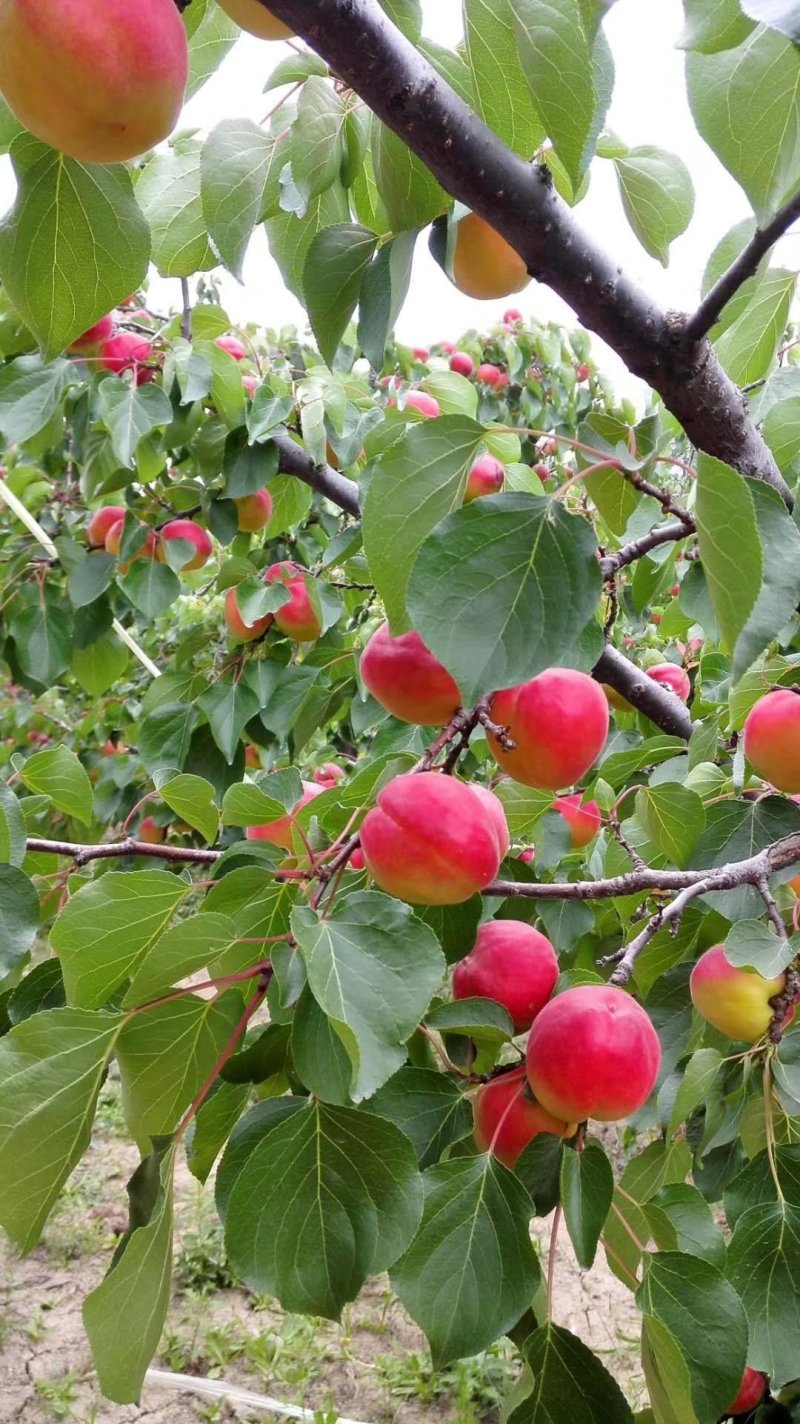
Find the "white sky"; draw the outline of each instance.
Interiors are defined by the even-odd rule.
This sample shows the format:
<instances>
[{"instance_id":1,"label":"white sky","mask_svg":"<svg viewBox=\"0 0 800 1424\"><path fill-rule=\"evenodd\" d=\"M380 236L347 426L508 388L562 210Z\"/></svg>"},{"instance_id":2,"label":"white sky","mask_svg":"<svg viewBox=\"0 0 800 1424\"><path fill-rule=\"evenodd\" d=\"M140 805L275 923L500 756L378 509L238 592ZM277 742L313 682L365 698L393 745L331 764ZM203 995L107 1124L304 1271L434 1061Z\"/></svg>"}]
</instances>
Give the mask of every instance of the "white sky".
<instances>
[{"instance_id":1,"label":"white sky","mask_svg":"<svg viewBox=\"0 0 800 1424\"><path fill-rule=\"evenodd\" d=\"M686 234L673 245L670 266L666 271L638 245L621 210L612 164L597 160L593 166L590 192L577 211L580 220L665 307L690 308L696 300L704 262L720 236L749 211L747 200L694 130L685 94L682 53L673 48L683 23L681 0L617 0L604 24L616 58L617 80L608 126L629 144L655 144L680 154L691 171L696 187L696 213ZM507 303L480 303L459 294L428 255L425 237L419 241L412 288L398 324L398 336L409 344L428 344L439 338L453 339L470 327L493 323ZM208 129L224 117L247 116L259 121L276 97L262 95L263 83L286 47L243 36L213 78L185 109L184 123ZM223 279L225 305L235 323L252 320L273 326L306 321L300 305L284 287L278 269L270 258L262 231L250 245L243 287L227 276ZM461 35L460 0L423 0L426 35L444 44L454 44ZM527 315L570 322L572 313L546 288L534 283L512 301ZM595 338L593 349L601 366L621 385L632 388L618 360ZM153 304L177 303L177 283L156 281L151 288ZM9 205L14 191L6 160L0 160L0 213ZM782 261L795 266L800 254L800 232L784 241L779 254Z\"/></svg>"}]
</instances>

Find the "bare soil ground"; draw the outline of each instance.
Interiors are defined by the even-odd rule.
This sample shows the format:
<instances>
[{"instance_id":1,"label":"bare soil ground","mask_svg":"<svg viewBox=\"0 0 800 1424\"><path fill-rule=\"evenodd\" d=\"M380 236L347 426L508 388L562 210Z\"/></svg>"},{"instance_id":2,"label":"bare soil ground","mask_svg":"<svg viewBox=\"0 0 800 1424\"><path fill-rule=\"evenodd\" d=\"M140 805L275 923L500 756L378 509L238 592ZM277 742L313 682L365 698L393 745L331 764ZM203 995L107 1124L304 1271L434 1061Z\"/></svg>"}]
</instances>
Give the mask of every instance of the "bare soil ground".
<instances>
[{"instance_id":1,"label":"bare soil ground","mask_svg":"<svg viewBox=\"0 0 800 1424\"><path fill-rule=\"evenodd\" d=\"M228 1275L210 1187L201 1188L184 1167L178 1174L176 1264L172 1307L156 1364L163 1369L232 1383L259 1394L321 1412L320 1423L329 1424L339 1416L376 1424L495 1424L502 1396L515 1376L513 1352L504 1346L438 1374L432 1370L424 1339L383 1280L371 1282L339 1325L288 1315L273 1302L236 1287ZM276 1414L146 1385L140 1406L115 1406L103 1400L97 1389L81 1318L81 1300L104 1274L116 1236L126 1225L125 1183L137 1161L135 1149L118 1135L117 1109L111 1097L92 1147L75 1175L37 1250L22 1262L0 1244L0 1421L4 1424L141 1424L227 1424L234 1420L273 1420ZM646 1402L638 1361L638 1318L629 1293L608 1270L601 1250L590 1273L578 1269L564 1231L558 1245L554 1313L557 1321L575 1332L599 1352L634 1404ZM546 1258L550 1223L536 1223L536 1234Z\"/></svg>"}]
</instances>

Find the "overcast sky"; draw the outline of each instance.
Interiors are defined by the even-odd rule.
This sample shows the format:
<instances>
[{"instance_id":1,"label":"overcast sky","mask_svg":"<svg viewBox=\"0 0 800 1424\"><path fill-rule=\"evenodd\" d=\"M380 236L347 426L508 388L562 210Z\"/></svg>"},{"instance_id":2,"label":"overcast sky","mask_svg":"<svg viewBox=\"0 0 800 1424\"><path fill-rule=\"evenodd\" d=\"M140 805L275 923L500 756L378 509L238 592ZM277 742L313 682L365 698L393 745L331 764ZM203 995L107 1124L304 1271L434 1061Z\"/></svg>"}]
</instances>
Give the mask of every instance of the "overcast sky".
<instances>
[{"instance_id":1,"label":"overcast sky","mask_svg":"<svg viewBox=\"0 0 800 1424\"><path fill-rule=\"evenodd\" d=\"M629 229L619 201L612 164L600 161L593 164L590 192L578 209L579 219L663 305L685 309L695 302L705 260L722 233L750 211L744 196L694 131L685 94L682 54L674 48L683 23L681 0L617 0L604 24L616 59L616 86L608 126L629 144L655 144L679 153L691 171L696 186L696 213L686 234L673 245L670 266L666 271L643 251ZM185 109L185 122L207 130L224 117L245 116L260 120L275 98L262 95L263 83L286 47L244 36L213 78ZM477 302L458 294L429 256L424 238L418 245L413 286L398 325L398 336L410 344L426 344L496 320L505 304ZM243 288L228 276L224 280L225 303L234 321L254 320L271 326L304 321L303 309L285 289L260 231L250 246ZM461 35L460 0L423 0L426 34L442 43L455 44ZM513 301L527 314L570 321L570 311L546 289L534 283ZM618 361L595 340L595 356L619 384L626 384ZM785 240L779 256L789 265L796 265L800 249L800 233ZM7 169L0 168L0 211L9 204L13 192ZM174 282L156 284L159 303L177 299Z\"/></svg>"}]
</instances>

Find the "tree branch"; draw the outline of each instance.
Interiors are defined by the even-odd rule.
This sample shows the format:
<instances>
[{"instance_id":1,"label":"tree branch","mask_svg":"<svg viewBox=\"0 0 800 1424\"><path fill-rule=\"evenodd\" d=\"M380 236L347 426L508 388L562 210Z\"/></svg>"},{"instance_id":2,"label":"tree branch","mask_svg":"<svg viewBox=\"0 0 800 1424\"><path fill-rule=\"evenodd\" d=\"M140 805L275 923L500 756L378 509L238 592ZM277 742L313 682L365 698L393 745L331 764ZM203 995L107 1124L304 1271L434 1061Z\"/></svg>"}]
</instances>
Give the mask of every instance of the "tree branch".
<instances>
[{"instance_id":1,"label":"tree branch","mask_svg":"<svg viewBox=\"0 0 800 1424\"><path fill-rule=\"evenodd\" d=\"M727 305L744 283L757 272L758 266L774 244L785 234L795 220L800 219L800 193L797 193L775 216L765 228L756 230L752 238L737 258L710 289L686 324L685 334L689 340L700 341L715 325Z\"/></svg>"},{"instance_id":2,"label":"tree branch","mask_svg":"<svg viewBox=\"0 0 800 1424\"><path fill-rule=\"evenodd\" d=\"M272 439L278 451L280 471L296 477L332 501L346 512L356 517L360 516L359 489L356 483L327 465L316 465L307 452L288 435L276 434Z\"/></svg>"},{"instance_id":3,"label":"tree branch","mask_svg":"<svg viewBox=\"0 0 800 1424\"><path fill-rule=\"evenodd\" d=\"M694 520L689 523L676 520L671 523L658 526L642 537L624 546L614 553L604 556L600 561L603 578L607 580L615 575L620 570L665 543L677 542L693 533L695 529Z\"/></svg>"},{"instance_id":4,"label":"tree branch","mask_svg":"<svg viewBox=\"0 0 800 1424\"><path fill-rule=\"evenodd\" d=\"M548 169L531 163L509 149L452 90L425 58L397 29L374 0L259 0L307 41L428 167L449 193L489 221L523 257L532 277L547 284L569 303L584 325L609 342L631 370L656 390L697 447L723 460L744 475L766 480L790 505L792 496L767 446L750 419L745 398L722 369L708 344L686 339L686 317L661 310L578 225L571 210L556 193Z\"/></svg>"},{"instance_id":5,"label":"tree branch","mask_svg":"<svg viewBox=\"0 0 800 1424\"><path fill-rule=\"evenodd\" d=\"M70 857L78 868L93 860L131 856L141 856L182 863L213 864L221 857L222 851L162 845L138 841L131 837L115 843L85 844L38 838L27 838L27 851Z\"/></svg>"},{"instance_id":6,"label":"tree branch","mask_svg":"<svg viewBox=\"0 0 800 1424\"><path fill-rule=\"evenodd\" d=\"M692 721L690 713L681 700L674 692L662 688L621 654L612 645L607 645L592 671L592 676L601 683L606 683L617 691L667 733L688 741L692 732Z\"/></svg>"}]
</instances>

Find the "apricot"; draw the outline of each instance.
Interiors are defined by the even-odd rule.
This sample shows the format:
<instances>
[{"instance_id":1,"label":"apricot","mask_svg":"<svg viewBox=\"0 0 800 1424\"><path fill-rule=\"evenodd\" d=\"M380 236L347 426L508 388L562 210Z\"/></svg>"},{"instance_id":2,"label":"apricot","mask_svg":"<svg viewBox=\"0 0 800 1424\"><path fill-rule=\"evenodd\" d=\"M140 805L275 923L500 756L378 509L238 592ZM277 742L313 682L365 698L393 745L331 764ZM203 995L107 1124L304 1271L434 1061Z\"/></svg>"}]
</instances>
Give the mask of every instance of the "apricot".
<instances>
[{"instance_id":1,"label":"apricot","mask_svg":"<svg viewBox=\"0 0 800 1424\"><path fill-rule=\"evenodd\" d=\"M506 310L503 316L503 325L509 328L513 328L522 323L524 319L522 312L514 307Z\"/></svg>"},{"instance_id":2,"label":"apricot","mask_svg":"<svg viewBox=\"0 0 800 1424\"><path fill-rule=\"evenodd\" d=\"M487 734L491 748L501 768L522 784L555 791L574 783L585 775L599 755L605 743L609 725L608 703L598 683L582 672L559 668L546 670L526 683L497 693L490 706L491 720L500 727L507 727L516 747L512 751L504 750L495 734Z\"/></svg>"},{"instance_id":3,"label":"apricot","mask_svg":"<svg viewBox=\"0 0 800 1424\"><path fill-rule=\"evenodd\" d=\"M252 401L259 383L257 376L246 374L242 376L242 386L247 397Z\"/></svg>"},{"instance_id":4,"label":"apricot","mask_svg":"<svg viewBox=\"0 0 800 1424\"><path fill-rule=\"evenodd\" d=\"M270 566L265 575L265 581L270 584L282 583L290 592L290 600L279 608L274 615L277 627L287 636L297 641L313 641L321 635L322 621L318 594L314 580L304 569L289 560Z\"/></svg>"},{"instance_id":5,"label":"apricot","mask_svg":"<svg viewBox=\"0 0 800 1424\"><path fill-rule=\"evenodd\" d=\"M293 31L256 0L217 0L221 7L230 18L243 30L259 38L269 40L282 40L292 37Z\"/></svg>"},{"instance_id":6,"label":"apricot","mask_svg":"<svg viewBox=\"0 0 800 1424\"><path fill-rule=\"evenodd\" d=\"M235 588L231 588L227 592L224 605L223 617L230 636L237 642L249 642L261 637L274 621L274 616L269 614L257 619L251 624L246 623L239 609Z\"/></svg>"},{"instance_id":7,"label":"apricot","mask_svg":"<svg viewBox=\"0 0 800 1424\"><path fill-rule=\"evenodd\" d=\"M211 539L207 531L190 519L177 519L167 523L161 530L161 539L164 544L177 540L181 540L189 543L194 547L195 551L182 566L182 572L189 572L203 567L211 555L213 547ZM159 556L163 559L163 554Z\"/></svg>"},{"instance_id":8,"label":"apricot","mask_svg":"<svg viewBox=\"0 0 800 1424\"><path fill-rule=\"evenodd\" d=\"M325 789L332 789L344 779L345 775L344 769L332 762L328 762L315 769L313 775L314 781Z\"/></svg>"},{"instance_id":9,"label":"apricot","mask_svg":"<svg viewBox=\"0 0 800 1424\"><path fill-rule=\"evenodd\" d=\"M691 694L691 681L684 669L671 662L657 665L646 670L647 676L652 680L672 690L682 701L686 702Z\"/></svg>"},{"instance_id":10,"label":"apricot","mask_svg":"<svg viewBox=\"0 0 800 1424\"><path fill-rule=\"evenodd\" d=\"M90 355L96 353L102 344L113 336L115 326L113 314L107 314L80 336L73 341L68 349L70 354L79 355Z\"/></svg>"},{"instance_id":11,"label":"apricot","mask_svg":"<svg viewBox=\"0 0 800 1424\"><path fill-rule=\"evenodd\" d=\"M531 1095L524 1067L493 1079L478 1089L473 1103L474 1123L474 1138L480 1152L490 1152L508 1168L513 1169L523 1150L541 1132L568 1139L577 1132L577 1123L565 1123L546 1111Z\"/></svg>"},{"instance_id":12,"label":"apricot","mask_svg":"<svg viewBox=\"0 0 800 1424\"><path fill-rule=\"evenodd\" d=\"M629 1116L640 1109L653 1091L661 1061L661 1046L655 1029L644 1009L624 991L609 985L586 985L572 988L548 1002L533 1023L527 1045L527 1074L533 1094L551 1114L565 1121L615 1121Z\"/></svg>"},{"instance_id":13,"label":"apricot","mask_svg":"<svg viewBox=\"0 0 800 1424\"><path fill-rule=\"evenodd\" d=\"M299 810L323 792L323 788L311 782L302 780L302 797L296 802L291 811L284 816L266 824L246 827L245 837L250 840L263 840L290 851L293 849L293 835L294 817Z\"/></svg>"},{"instance_id":14,"label":"apricot","mask_svg":"<svg viewBox=\"0 0 800 1424\"><path fill-rule=\"evenodd\" d=\"M164 827L158 825L152 817L147 816L140 821L138 833L138 839L143 842L149 844L160 844L164 841L166 832Z\"/></svg>"},{"instance_id":15,"label":"apricot","mask_svg":"<svg viewBox=\"0 0 800 1424\"><path fill-rule=\"evenodd\" d=\"M497 493L502 489L505 478L505 470L502 464L492 456L486 454L475 463L470 471L463 503L469 503L480 497Z\"/></svg>"},{"instance_id":16,"label":"apricot","mask_svg":"<svg viewBox=\"0 0 800 1424\"><path fill-rule=\"evenodd\" d=\"M239 531L251 533L257 532L266 527L272 517L273 505L272 497L267 490L263 489L249 495L238 498L234 500L237 510Z\"/></svg>"},{"instance_id":17,"label":"apricot","mask_svg":"<svg viewBox=\"0 0 800 1424\"><path fill-rule=\"evenodd\" d=\"M143 363L149 360L152 353L152 345L145 337L132 332L120 331L103 342L99 349L99 365L102 369L118 374L130 369L135 371L138 384L144 383L145 374L142 369Z\"/></svg>"},{"instance_id":18,"label":"apricot","mask_svg":"<svg viewBox=\"0 0 800 1424\"><path fill-rule=\"evenodd\" d=\"M770 692L760 699L751 710L744 724L743 737L745 754L756 774L783 792L800 793L800 696L787 688Z\"/></svg>"},{"instance_id":19,"label":"apricot","mask_svg":"<svg viewBox=\"0 0 800 1424\"><path fill-rule=\"evenodd\" d=\"M480 926L473 949L456 967L453 974L453 995L456 1000L475 997L491 998L508 1010L516 1033L526 1032L553 992L559 975L558 963L550 940L526 922L511 920L492 920Z\"/></svg>"},{"instance_id":20,"label":"apricot","mask_svg":"<svg viewBox=\"0 0 800 1424\"><path fill-rule=\"evenodd\" d=\"M99 548L105 545L107 535L115 523L123 522L127 511L124 507L111 505L103 507L93 515L87 528L87 543L92 547Z\"/></svg>"},{"instance_id":21,"label":"apricot","mask_svg":"<svg viewBox=\"0 0 800 1424\"><path fill-rule=\"evenodd\" d=\"M602 816L596 801L582 802L581 792L573 795L557 798L554 803L554 809L560 812L570 827L572 849L580 849L589 844L597 835L602 825Z\"/></svg>"},{"instance_id":22,"label":"apricot","mask_svg":"<svg viewBox=\"0 0 800 1424\"><path fill-rule=\"evenodd\" d=\"M502 805L489 808L490 791L478 796L471 786L434 771L397 776L379 791L376 806L368 812L361 828L361 843L367 868L380 888L412 904L457 904L486 887L496 876L509 840Z\"/></svg>"},{"instance_id":23,"label":"apricot","mask_svg":"<svg viewBox=\"0 0 800 1424\"><path fill-rule=\"evenodd\" d=\"M725 1413L734 1416L751 1412L763 1400L767 1387L767 1380L763 1373L746 1366L739 1390L733 1402L727 1406Z\"/></svg>"},{"instance_id":24,"label":"apricot","mask_svg":"<svg viewBox=\"0 0 800 1424\"><path fill-rule=\"evenodd\" d=\"M579 383L584 383L590 378L590 369L588 365L584 364L580 364L575 369L576 381Z\"/></svg>"},{"instance_id":25,"label":"apricot","mask_svg":"<svg viewBox=\"0 0 800 1424\"><path fill-rule=\"evenodd\" d=\"M262 765L260 755L255 745L250 743L245 746L245 767L252 770L260 770Z\"/></svg>"},{"instance_id":26,"label":"apricot","mask_svg":"<svg viewBox=\"0 0 800 1424\"><path fill-rule=\"evenodd\" d=\"M450 356L449 363L451 371L462 375L467 378L473 375L475 368L472 358L467 352L457 351Z\"/></svg>"},{"instance_id":27,"label":"apricot","mask_svg":"<svg viewBox=\"0 0 800 1424\"><path fill-rule=\"evenodd\" d=\"M364 685L381 706L401 720L415 725L440 726L448 723L461 704L460 691L453 678L428 649L419 634L414 631L393 637L386 622L372 635L361 657L360 672Z\"/></svg>"},{"instance_id":28,"label":"apricot","mask_svg":"<svg viewBox=\"0 0 800 1424\"><path fill-rule=\"evenodd\" d=\"M719 944L705 951L695 964L690 977L690 990L693 1004L700 1015L721 1032L734 1039L754 1043L768 1031L774 1012L768 1000L784 992L787 977L783 974L768 980L754 970L736 967L730 964L723 945ZM793 1008L786 1019L793 1017Z\"/></svg>"},{"instance_id":29,"label":"apricot","mask_svg":"<svg viewBox=\"0 0 800 1424\"><path fill-rule=\"evenodd\" d=\"M240 361L246 358L248 354L247 348L238 337L230 334L218 336L215 340L215 345L232 356L235 360ZM264 7L259 6L259 11Z\"/></svg>"},{"instance_id":30,"label":"apricot","mask_svg":"<svg viewBox=\"0 0 800 1424\"><path fill-rule=\"evenodd\" d=\"M4 0L0 8L0 93L23 125L47 145L78 160L91 163L119 163L143 153L172 133L182 108L188 73L187 34L174 0L102 0Z\"/></svg>"},{"instance_id":31,"label":"apricot","mask_svg":"<svg viewBox=\"0 0 800 1424\"><path fill-rule=\"evenodd\" d=\"M470 213L458 223L453 251L451 276L455 286L466 295L479 299L494 299L519 292L528 285L531 279L524 261L511 245L488 223L475 213Z\"/></svg>"},{"instance_id":32,"label":"apricot","mask_svg":"<svg viewBox=\"0 0 800 1424\"><path fill-rule=\"evenodd\" d=\"M356 872L364 871L366 864L364 854L360 848L356 848L351 855L349 863L350 869Z\"/></svg>"},{"instance_id":33,"label":"apricot","mask_svg":"<svg viewBox=\"0 0 800 1424\"><path fill-rule=\"evenodd\" d=\"M607 684L601 684L604 693L608 701L610 706L616 710L624 712L631 712L635 710L625 697L615 689Z\"/></svg>"},{"instance_id":34,"label":"apricot","mask_svg":"<svg viewBox=\"0 0 800 1424\"><path fill-rule=\"evenodd\" d=\"M505 383L504 373L495 365L491 363L483 363L478 367L477 374L477 379L482 383L498 387Z\"/></svg>"},{"instance_id":35,"label":"apricot","mask_svg":"<svg viewBox=\"0 0 800 1424\"><path fill-rule=\"evenodd\" d=\"M142 545L132 556L130 560L120 563L119 567L121 572L126 572L130 562L140 558L156 559L158 550L158 537L155 531L150 529L145 532L145 526L141 526L144 537ZM122 536L124 525L124 517L111 524L105 539L105 548L107 552L115 557L119 557Z\"/></svg>"},{"instance_id":36,"label":"apricot","mask_svg":"<svg viewBox=\"0 0 800 1424\"><path fill-rule=\"evenodd\" d=\"M405 402L405 407L415 410L427 418L437 418L440 414L440 407L438 401L426 392L413 390L408 393Z\"/></svg>"},{"instance_id":37,"label":"apricot","mask_svg":"<svg viewBox=\"0 0 800 1424\"><path fill-rule=\"evenodd\" d=\"M428 348L420 347L412 347L412 355L415 361L427 364L430 358L430 353Z\"/></svg>"}]
</instances>

